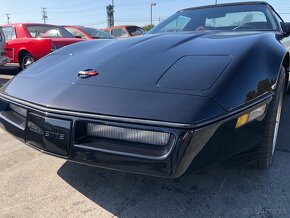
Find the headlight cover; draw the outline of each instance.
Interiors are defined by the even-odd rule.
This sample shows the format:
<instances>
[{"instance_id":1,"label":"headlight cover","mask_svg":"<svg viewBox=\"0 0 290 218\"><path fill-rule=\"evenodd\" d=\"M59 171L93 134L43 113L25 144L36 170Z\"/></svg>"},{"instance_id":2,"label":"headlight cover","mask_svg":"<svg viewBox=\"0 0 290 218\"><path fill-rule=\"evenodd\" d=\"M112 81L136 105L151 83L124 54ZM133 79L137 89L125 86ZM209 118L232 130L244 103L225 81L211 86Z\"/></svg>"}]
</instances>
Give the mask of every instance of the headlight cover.
<instances>
[{"instance_id":1,"label":"headlight cover","mask_svg":"<svg viewBox=\"0 0 290 218\"><path fill-rule=\"evenodd\" d=\"M121 140L125 141L141 143L162 146L167 145L170 139L170 135L169 133L153 131L137 129L128 128L112 126L99 124L87 123L87 135L90 137L98 137L110 139Z\"/></svg>"}]
</instances>

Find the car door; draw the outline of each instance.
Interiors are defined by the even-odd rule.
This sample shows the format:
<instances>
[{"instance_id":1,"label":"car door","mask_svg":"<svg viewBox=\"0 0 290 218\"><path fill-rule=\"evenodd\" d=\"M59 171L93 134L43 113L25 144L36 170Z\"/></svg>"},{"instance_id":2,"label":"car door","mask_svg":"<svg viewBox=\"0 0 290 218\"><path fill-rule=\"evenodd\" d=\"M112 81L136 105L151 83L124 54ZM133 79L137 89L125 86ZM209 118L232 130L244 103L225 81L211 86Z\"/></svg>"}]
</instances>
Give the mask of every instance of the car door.
<instances>
[{"instance_id":1,"label":"car door","mask_svg":"<svg viewBox=\"0 0 290 218\"><path fill-rule=\"evenodd\" d=\"M7 61L6 55L5 52L5 37L1 27L0 28L0 65L4 65Z\"/></svg>"},{"instance_id":2,"label":"car door","mask_svg":"<svg viewBox=\"0 0 290 218\"><path fill-rule=\"evenodd\" d=\"M0 28L0 52L3 52L5 48L5 37L1 27Z\"/></svg>"},{"instance_id":3,"label":"car door","mask_svg":"<svg viewBox=\"0 0 290 218\"><path fill-rule=\"evenodd\" d=\"M12 26L4 26L6 27L2 27L3 32L5 36L6 42L6 46L5 48L6 54L10 60L11 61L13 61L15 58L15 52L13 46L13 40L16 39L16 32L14 27Z\"/></svg>"}]
</instances>

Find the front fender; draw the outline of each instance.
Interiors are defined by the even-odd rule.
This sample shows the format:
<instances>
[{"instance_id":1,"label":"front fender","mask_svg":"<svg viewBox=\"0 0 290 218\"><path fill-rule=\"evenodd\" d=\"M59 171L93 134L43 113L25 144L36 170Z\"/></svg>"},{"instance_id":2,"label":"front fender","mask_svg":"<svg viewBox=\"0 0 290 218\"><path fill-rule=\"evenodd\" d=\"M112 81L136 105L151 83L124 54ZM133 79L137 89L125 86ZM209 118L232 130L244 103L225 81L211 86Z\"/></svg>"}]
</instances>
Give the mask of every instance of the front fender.
<instances>
[{"instance_id":1,"label":"front fender","mask_svg":"<svg viewBox=\"0 0 290 218\"><path fill-rule=\"evenodd\" d=\"M223 105L226 110L230 111L240 107L253 101L268 92L273 92L273 86L276 82L285 57L286 57L288 51L277 39L274 34L261 34L261 36L254 41L244 52L236 53L231 64L223 74L221 79L214 86L211 91L211 96L218 102Z\"/></svg>"}]
</instances>

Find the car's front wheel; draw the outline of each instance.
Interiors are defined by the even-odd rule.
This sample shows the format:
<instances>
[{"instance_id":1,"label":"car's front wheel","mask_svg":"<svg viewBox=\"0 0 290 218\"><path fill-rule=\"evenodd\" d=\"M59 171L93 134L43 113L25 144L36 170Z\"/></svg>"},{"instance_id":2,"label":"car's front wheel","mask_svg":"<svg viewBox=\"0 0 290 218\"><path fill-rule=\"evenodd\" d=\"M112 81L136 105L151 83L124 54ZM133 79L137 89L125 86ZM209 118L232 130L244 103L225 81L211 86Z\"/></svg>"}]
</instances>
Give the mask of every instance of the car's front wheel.
<instances>
[{"instance_id":1,"label":"car's front wheel","mask_svg":"<svg viewBox=\"0 0 290 218\"><path fill-rule=\"evenodd\" d=\"M271 166L276 147L281 115L283 99L285 91L285 78L286 72L284 68L282 68L276 85L276 90L272 100L268 107L267 114L265 118L265 123L263 131L264 132L262 141L259 145L257 150L257 154L255 157L255 165L259 168L267 168Z\"/></svg>"}]
</instances>

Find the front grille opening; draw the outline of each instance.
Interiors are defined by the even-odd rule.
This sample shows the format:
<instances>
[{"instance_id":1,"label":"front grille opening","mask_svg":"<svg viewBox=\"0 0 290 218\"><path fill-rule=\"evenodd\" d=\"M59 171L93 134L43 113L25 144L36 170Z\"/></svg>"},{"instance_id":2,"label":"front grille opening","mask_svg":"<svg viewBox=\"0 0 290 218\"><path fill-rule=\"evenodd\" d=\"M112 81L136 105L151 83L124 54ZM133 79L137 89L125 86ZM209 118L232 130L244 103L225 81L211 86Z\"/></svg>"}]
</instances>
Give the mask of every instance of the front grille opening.
<instances>
[{"instance_id":1,"label":"front grille opening","mask_svg":"<svg viewBox=\"0 0 290 218\"><path fill-rule=\"evenodd\" d=\"M11 124L16 127L23 130L25 129L27 113L27 110L14 104L1 102L0 118Z\"/></svg>"},{"instance_id":2,"label":"front grille opening","mask_svg":"<svg viewBox=\"0 0 290 218\"><path fill-rule=\"evenodd\" d=\"M22 117L27 117L27 110L23 108L13 104L9 104L9 106L10 110L18 114L19 115L24 116Z\"/></svg>"}]
</instances>

